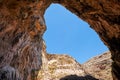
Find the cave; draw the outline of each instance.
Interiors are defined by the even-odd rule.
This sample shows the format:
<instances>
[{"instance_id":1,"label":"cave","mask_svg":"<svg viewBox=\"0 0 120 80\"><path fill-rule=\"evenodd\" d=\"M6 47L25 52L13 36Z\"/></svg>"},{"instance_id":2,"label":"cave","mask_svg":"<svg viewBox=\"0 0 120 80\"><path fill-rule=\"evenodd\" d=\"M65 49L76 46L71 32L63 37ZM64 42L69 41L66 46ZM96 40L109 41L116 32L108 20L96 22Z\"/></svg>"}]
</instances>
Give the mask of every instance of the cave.
<instances>
[{"instance_id":1,"label":"cave","mask_svg":"<svg viewBox=\"0 0 120 80\"><path fill-rule=\"evenodd\" d=\"M104 44L108 47L111 52L113 62L112 65L112 72L113 80L120 80L120 1L118 0L100 0L98 1L86 0L39 0L0 0L0 79L3 80L3 79L8 80L35 80L37 73L37 72L40 68L42 60L41 59L41 54L43 50L44 52L43 41L42 37L46 29L46 27L43 15L44 15L45 11L50 5L52 3L57 3L62 5L70 11L91 25L91 28L95 30L100 37Z\"/></svg>"}]
</instances>

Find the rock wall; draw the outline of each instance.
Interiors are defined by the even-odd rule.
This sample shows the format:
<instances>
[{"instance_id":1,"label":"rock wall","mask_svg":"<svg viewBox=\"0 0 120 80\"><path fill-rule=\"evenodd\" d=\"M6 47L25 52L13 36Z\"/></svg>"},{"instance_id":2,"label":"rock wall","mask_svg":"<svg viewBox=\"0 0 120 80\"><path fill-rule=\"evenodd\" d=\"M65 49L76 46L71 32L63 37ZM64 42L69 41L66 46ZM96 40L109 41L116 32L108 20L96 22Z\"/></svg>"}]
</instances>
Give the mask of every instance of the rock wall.
<instances>
[{"instance_id":1,"label":"rock wall","mask_svg":"<svg viewBox=\"0 0 120 80\"><path fill-rule=\"evenodd\" d=\"M92 58L83 64L82 65L83 69L87 72L86 73L91 74L91 76L95 76L94 77L100 80L113 80L111 72L111 68L112 70L111 65L112 65L111 54L110 52L106 52L102 54Z\"/></svg>"},{"instance_id":2,"label":"rock wall","mask_svg":"<svg viewBox=\"0 0 120 80\"><path fill-rule=\"evenodd\" d=\"M96 1L90 0L43 0L0 0L0 75L5 75L4 77L1 77L1 79L5 79L12 80L11 76L7 76L7 75L14 74L13 79L19 80L30 80L37 75L37 70L39 70L41 65L41 57L42 47L43 43L42 36L46 28L44 18L43 19L44 12L51 3L58 3L62 5L82 19L89 23L93 29L97 32L103 42L107 45L110 50L112 54L113 63L112 66L112 71L114 80L119 80L120 78L120 27L120 1L118 0L94 0ZM2 73L2 72L6 71L4 72L8 71L6 75Z\"/></svg>"},{"instance_id":3,"label":"rock wall","mask_svg":"<svg viewBox=\"0 0 120 80\"><path fill-rule=\"evenodd\" d=\"M39 71L37 79L40 80L113 80L111 72L111 66L112 62L111 57L111 53L109 52L107 52L92 58L85 63L83 64L78 63L76 60L69 56L64 54L59 55L57 54L47 54L46 52L42 52L42 63L41 70Z\"/></svg>"},{"instance_id":4,"label":"rock wall","mask_svg":"<svg viewBox=\"0 0 120 80\"><path fill-rule=\"evenodd\" d=\"M73 58L69 56L64 54L64 55L49 54L43 52L42 55L42 63L41 70L39 72L38 76L38 80L59 80L64 77L67 76L74 75L81 76L85 76L86 74L81 65L77 62Z\"/></svg>"},{"instance_id":5,"label":"rock wall","mask_svg":"<svg viewBox=\"0 0 120 80\"><path fill-rule=\"evenodd\" d=\"M24 1L26 0L0 0L0 80L35 80L36 76L37 76L37 72L40 68L41 64L41 53L43 49L42 48L43 43L42 36L45 30L46 29L45 24L43 17L44 10L43 9L48 5L42 2L44 1L40 1L38 4L36 1L28 0Z\"/></svg>"}]
</instances>

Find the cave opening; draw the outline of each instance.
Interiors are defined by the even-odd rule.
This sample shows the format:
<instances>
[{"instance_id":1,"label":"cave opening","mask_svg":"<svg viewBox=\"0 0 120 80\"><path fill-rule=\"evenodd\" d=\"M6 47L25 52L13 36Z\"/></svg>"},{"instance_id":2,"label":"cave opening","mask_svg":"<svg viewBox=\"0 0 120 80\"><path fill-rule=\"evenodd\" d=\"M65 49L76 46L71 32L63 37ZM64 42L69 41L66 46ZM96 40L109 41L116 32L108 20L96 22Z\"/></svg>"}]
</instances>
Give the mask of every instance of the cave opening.
<instances>
[{"instance_id":1,"label":"cave opening","mask_svg":"<svg viewBox=\"0 0 120 80\"><path fill-rule=\"evenodd\" d=\"M44 16L46 23L47 28L46 32L45 32L43 37L45 41L47 48L47 53L54 54L66 54L71 56L76 59L79 63L83 63L85 62L94 56L98 55L104 52L108 51L108 49L103 43L100 39L96 32L88 26L90 26L90 25L84 21L79 18L75 15L62 6L58 4L51 4L49 8L46 11Z\"/></svg>"}]
</instances>

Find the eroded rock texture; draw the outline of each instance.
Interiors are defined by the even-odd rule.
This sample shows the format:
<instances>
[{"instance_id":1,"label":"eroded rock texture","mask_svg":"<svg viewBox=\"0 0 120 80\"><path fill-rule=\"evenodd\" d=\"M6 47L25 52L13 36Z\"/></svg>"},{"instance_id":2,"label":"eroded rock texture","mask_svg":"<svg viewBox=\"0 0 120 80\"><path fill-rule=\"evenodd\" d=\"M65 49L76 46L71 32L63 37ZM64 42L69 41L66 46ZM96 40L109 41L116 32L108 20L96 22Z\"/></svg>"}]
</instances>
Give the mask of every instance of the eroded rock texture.
<instances>
[{"instance_id":1,"label":"eroded rock texture","mask_svg":"<svg viewBox=\"0 0 120 80\"><path fill-rule=\"evenodd\" d=\"M5 70L14 75L12 75L13 79L24 80L30 80L37 75L37 71L40 67L41 63L41 54L43 42L42 37L43 32L44 34L45 28L44 20L43 18L44 12L48 6L52 3L58 3L64 6L79 17L89 23L91 26L98 34L102 40L108 47L110 50L112 54L113 63L112 66L112 71L114 80L120 80L120 1L118 0L0 0L0 69L5 69ZM12 80L10 76L5 76L0 79L8 78L6 79L11 80ZM12 70L7 70L8 68ZM20 75L16 76L18 73Z\"/></svg>"},{"instance_id":2,"label":"eroded rock texture","mask_svg":"<svg viewBox=\"0 0 120 80\"><path fill-rule=\"evenodd\" d=\"M56 54L47 54L46 51L43 51L42 54L42 65L40 70L39 71L37 79L40 80L113 80L111 72L111 66L112 62L111 57L111 53L109 52L105 52L105 53L92 58L85 63L83 64L79 64L76 60L69 56L64 54L60 55Z\"/></svg>"},{"instance_id":3,"label":"eroded rock texture","mask_svg":"<svg viewBox=\"0 0 120 80\"><path fill-rule=\"evenodd\" d=\"M91 74L91 76L93 76L98 79L101 80L113 80L111 72L111 66L112 62L111 57L111 53L109 52L105 52L105 53L92 58L83 64L82 65L82 66L86 73Z\"/></svg>"},{"instance_id":4,"label":"eroded rock texture","mask_svg":"<svg viewBox=\"0 0 120 80\"><path fill-rule=\"evenodd\" d=\"M0 0L0 75L2 75L0 78L0 80L34 80L37 75L37 71L40 69L41 63L41 54L43 41L42 38L42 34L44 33L45 29L45 25L43 17L44 10L43 10L45 6L43 6L43 1L39 2L39 4L38 5L36 1L28 1L22 0L24 1L14 0ZM45 5L47 6L48 5L44 3L44 5Z\"/></svg>"},{"instance_id":5,"label":"eroded rock texture","mask_svg":"<svg viewBox=\"0 0 120 80\"><path fill-rule=\"evenodd\" d=\"M81 77L86 75L85 71L83 69L81 64L80 64L75 60L71 57L67 55L63 54L65 55L51 54L47 54L46 52L42 52L42 63L41 70L39 72L38 76L38 80L59 80L64 77L72 75L81 76ZM70 80L69 78L68 80ZM80 80L82 80L81 78Z\"/></svg>"}]
</instances>

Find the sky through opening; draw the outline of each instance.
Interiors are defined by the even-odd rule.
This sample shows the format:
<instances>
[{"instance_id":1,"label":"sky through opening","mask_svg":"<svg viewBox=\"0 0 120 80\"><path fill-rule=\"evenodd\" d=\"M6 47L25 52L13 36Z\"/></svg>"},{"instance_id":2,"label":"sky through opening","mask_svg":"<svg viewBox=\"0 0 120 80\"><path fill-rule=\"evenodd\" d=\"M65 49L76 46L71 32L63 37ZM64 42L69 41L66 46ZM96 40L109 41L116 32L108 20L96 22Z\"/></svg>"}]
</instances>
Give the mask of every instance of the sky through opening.
<instances>
[{"instance_id":1,"label":"sky through opening","mask_svg":"<svg viewBox=\"0 0 120 80\"><path fill-rule=\"evenodd\" d=\"M89 24L82 20L62 6L58 4L52 4L46 11L44 17L46 22L47 28L46 32L45 32L43 37L45 41L47 47L47 51L48 53L57 54L67 54L71 56L76 59L79 63L83 63L85 62L94 56L98 55L104 52L108 51L108 49L103 43L100 39L99 37L94 30L89 27Z\"/></svg>"}]
</instances>

